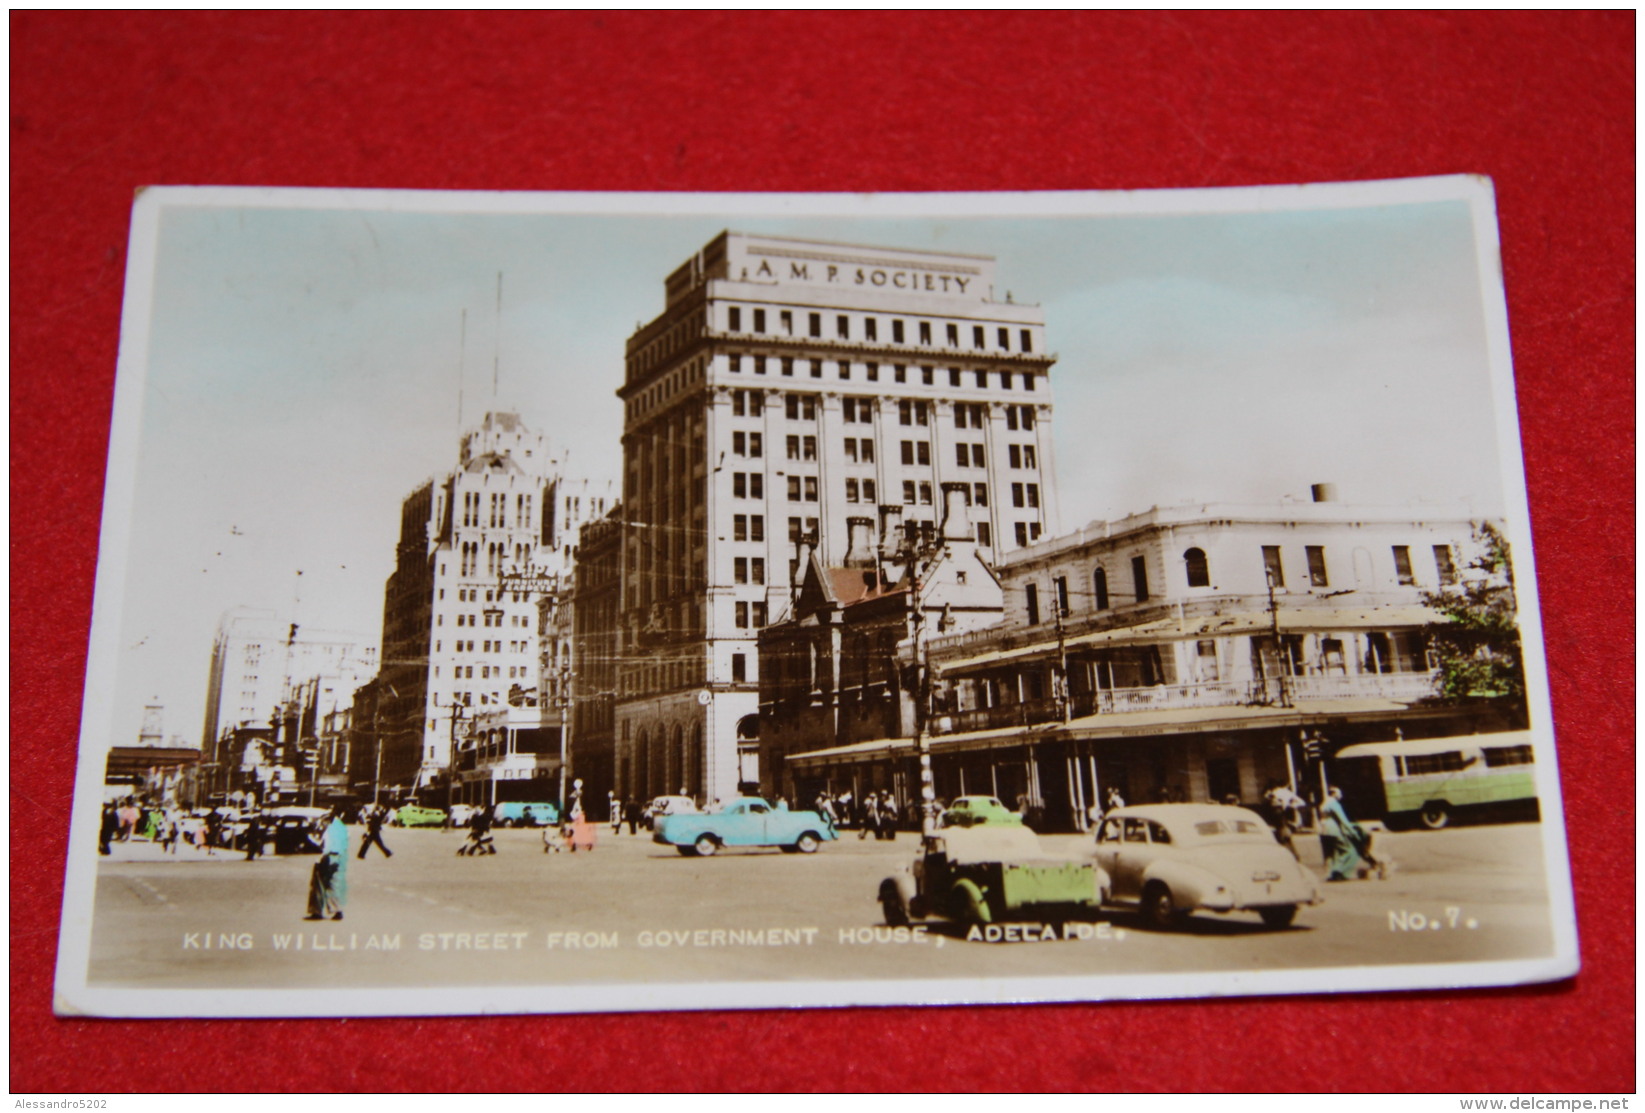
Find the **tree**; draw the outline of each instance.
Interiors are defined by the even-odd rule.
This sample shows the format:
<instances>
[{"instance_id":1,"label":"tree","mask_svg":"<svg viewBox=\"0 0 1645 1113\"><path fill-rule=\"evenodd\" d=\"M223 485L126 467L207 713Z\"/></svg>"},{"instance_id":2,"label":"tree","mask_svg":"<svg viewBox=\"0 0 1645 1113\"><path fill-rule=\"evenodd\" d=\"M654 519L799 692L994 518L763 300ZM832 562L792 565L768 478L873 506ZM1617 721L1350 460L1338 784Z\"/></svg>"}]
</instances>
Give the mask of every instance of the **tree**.
<instances>
[{"instance_id":1,"label":"tree","mask_svg":"<svg viewBox=\"0 0 1645 1113\"><path fill-rule=\"evenodd\" d=\"M1425 604L1444 615L1447 621L1431 624L1424 632L1441 670L1443 697L1456 702L1489 701L1522 726L1525 718L1525 683L1510 546L1498 526L1488 521L1474 524L1469 550L1453 582L1423 593Z\"/></svg>"}]
</instances>

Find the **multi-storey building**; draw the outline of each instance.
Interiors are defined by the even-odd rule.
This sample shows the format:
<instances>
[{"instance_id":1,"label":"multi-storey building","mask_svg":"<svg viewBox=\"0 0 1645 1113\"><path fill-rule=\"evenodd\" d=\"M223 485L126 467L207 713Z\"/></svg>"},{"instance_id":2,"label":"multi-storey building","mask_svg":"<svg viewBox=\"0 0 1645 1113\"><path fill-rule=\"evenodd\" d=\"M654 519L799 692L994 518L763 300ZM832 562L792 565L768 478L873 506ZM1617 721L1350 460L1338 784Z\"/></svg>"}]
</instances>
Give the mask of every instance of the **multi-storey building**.
<instances>
[{"instance_id":1,"label":"multi-storey building","mask_svg":"<svg viewBox=\"0 0 1645 1113\"><path fill-rule=\"evenodd\" d=\"M583 779L589 808L596 809L615 792L614 708L621 663L619 657L621 610L622 528L623 506L619 503L604 517L583 526L571 597L571 634L572 762L575 775Z\"/></svg>"},{"instance_id":2,"label":"multi-storey building","mask_svg":"<svg viewBox=\"0 0 1645 1113\"><path fill-rule=\"evenodd\" d=\"M1354 742L1437 736L1503 727L1488 706L1444 700L1425 634L1445 619L1426 599L1454 585L1463 571L1474 526L1463 513L1340 505L1316 490L1322 501L1266 506L1217 505L1161 508L1079 530L1012 554L995 566L1004 595L1004 618L997 627L933 640L927 648L934 682L931 744L939 796L985 792L1038 809L1052 827L1078 828L1112 788L1130 803L1168 799L1257 802L1273 781L1310 791L1304 742L1326 755ZM874 742L789 755L787 763L804 792L908 774L910 740L888 735Z\"/></svg>"},{"instance_id":3,"label":"multi-storey building","mask_svg":"<svg viewBox=\"0 0 1645 1113\"><path fill-rule=\"evenodd\" d=\"M350 690L377 667L377 650L362 636L281 623L273 610L238 608L223 614L212 649L201 750L210 792L252 791L273 783L273 770L289 764L289 754L282 758L274 741L274 725L286 717L300 688L330 686L329 706L347 698ZM246 740L268 734L270 742L247 755Z\"/></svg>"},{"instance_id":4,"label":"multi-storey building","mask_svg":"<svg viewBox=\"0 0 1645 1113\"><path fill-rule=\"evenodd\" d=\"M492 412L461 438L457 468L421 486L403 502L396 566L385 588L383 658L370 717L383 753L372 761L395 774L394 788L413 791L445 780L451 767L452 747L464 723L489 710L508 707L511 693L538 691L538 603L530 592L503 589L502 575L512 571L547 576L568 574L581 519L604 512L578 482L568 483L544 436L528 428L516 413ZM356 729L364 729L366 716L356 714Z\"/></svg>"},{"instance_id":5,"label":"multi-storey building","mask_svg":"<svg viewBox=\"0 0 1645 1113\"><path fill-rule=\"evenodd\" d=\"M621 654L627 659L615 710L618 791L639 796L665 792L724 798L758 777L756 631L787 610L803 544L816 549L824 566L839 566L849 543L847 520L898 504L904 522L935 522L944 483L963 483L972 496L966 513L981 551L992 558L1058 530L1051 432L1050 356L1041 309L996 296L993 258L723 233L667 278L665 311L629 339L622 399L625 405Z\"/></svg>"}]
</instances>

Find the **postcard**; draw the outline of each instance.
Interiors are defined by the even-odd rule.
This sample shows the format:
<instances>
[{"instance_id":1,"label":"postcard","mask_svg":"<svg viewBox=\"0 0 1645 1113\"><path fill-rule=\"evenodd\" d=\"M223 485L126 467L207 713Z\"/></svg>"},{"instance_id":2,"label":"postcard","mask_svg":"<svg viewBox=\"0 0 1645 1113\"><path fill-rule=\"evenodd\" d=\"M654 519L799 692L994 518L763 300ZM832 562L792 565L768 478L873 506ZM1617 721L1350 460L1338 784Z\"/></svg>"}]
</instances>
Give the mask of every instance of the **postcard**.
<instances>
[{"instance_id":1,"label":"postcard","mask_svg":"<svg viewBox=\"0 0 1645 1113\"><path fill-rule=\"evenodd\" d=\"M57 977L58 1013L125 1017L463 1014L1131 999L1502 985L1572 977L1578 953L1490 182L1451 177L1370 183L1121 193L835 195L517 194L160 187L135 200Z\"/></svg>"}]
</instances>

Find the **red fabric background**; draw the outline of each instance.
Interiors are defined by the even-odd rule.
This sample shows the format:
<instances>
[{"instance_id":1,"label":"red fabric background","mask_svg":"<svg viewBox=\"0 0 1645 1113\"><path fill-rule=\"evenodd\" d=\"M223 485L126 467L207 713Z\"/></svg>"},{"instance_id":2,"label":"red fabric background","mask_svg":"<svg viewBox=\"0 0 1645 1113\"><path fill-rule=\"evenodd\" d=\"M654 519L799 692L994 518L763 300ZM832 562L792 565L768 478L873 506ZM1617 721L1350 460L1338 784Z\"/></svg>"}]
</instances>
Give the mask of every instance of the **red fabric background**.
<instances>
[{"instance_id":1,"label":"red fabric background","mask_svg":"<svg viewBox=\"0 0 1645 1113\"><path fill-rule=\"evenodd\" d=\"M596 12L492 15L14 13L11 17L12 416L11 1087L19 1091L950 1088L1567 1091L1634 1089L1633 656L1634 14L645 14ZM1524 442L1585 965L1574 982L1532 989L1177 1003L369 1021L127 1022L53 1019L49 1001L103 485L130 200L148 184L245 184L529 190L962 190L1176 188L1459 173L1496 180Z\"/></svg>"}]
</instances>

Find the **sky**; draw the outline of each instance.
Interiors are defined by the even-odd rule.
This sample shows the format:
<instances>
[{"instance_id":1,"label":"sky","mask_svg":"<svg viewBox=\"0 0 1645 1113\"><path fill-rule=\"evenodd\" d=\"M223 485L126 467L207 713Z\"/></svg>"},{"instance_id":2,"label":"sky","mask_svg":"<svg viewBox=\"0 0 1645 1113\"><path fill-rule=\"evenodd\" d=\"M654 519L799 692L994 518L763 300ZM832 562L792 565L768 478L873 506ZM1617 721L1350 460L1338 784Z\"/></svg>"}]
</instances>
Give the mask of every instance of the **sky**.
<instances>
[{"instance_id":1,"label":"sky","mask_svg":"<svg viewBox=\"0 0 1645 1113\"><path fill-rule=\"evenodd\" d=\"M221 614L238 606L268 608L306 628L350 632L375 645L405 495L455 465L459 431L493 408L512 409L568 453L572 470L600 479L619 477L624 341L663 308L663 278L723 229L996 257L996 297L1043 306L1053 365L1054 433L1063 530L1165 504L1307 499L1310 483L1334 482L1343 501L1386 505L1425 501L1500 516L1506 504L1497 416L1511 399L1505 368L1492 369L1473 214L1464 200L1291 210L1245 204L1242 210L1030 216L790 215L781 203L696 199L682 216L642 199L646 212L528 212L517 194L506 212L484 211L477 195L451 195L430 212L425 195L398 195L374 207L283 206L278 194L232 205L177 192L158 205L154 259L134 250L129 278L127 334L142 341L123 357L116 427L131 422L135 451L110 463L131 500L110 499L105 527L103 584L118 582L118 616L97 620L115 677L108 742L134 740L146 702L164 705L166 734L198 742L212 639Z\"/></svg>"}]
</instances>

